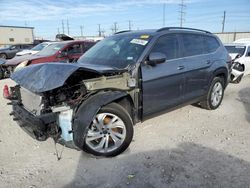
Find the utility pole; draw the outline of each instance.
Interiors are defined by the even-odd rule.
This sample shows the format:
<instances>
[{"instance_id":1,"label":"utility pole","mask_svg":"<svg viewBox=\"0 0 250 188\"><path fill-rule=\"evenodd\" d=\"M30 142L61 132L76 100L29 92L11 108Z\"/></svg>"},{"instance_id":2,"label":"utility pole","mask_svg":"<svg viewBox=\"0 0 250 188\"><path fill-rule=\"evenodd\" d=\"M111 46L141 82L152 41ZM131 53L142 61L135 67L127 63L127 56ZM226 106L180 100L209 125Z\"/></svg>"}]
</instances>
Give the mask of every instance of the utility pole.
<instances>
[{"instance_id":1,"label":"utility pole","mask_svg":"<svg viewBox=\"0 0 250 188\"><path fill-rule=\"evenodd\" d=\"M81 34L82 37L83 35L83 26L80 26Z\"/></svg>"},{"instance_id":2,"label":"utility pole","mask_svg":"<svg viewBox=\"0 0 250 188\"><path fill-rule=\"evenodd\" d=\"M117 26L117 22L114 22L114 32L115 34L118 30Z\"/></svg>"},{"instance_id":3,"label":"utility pole","mask_svg":"<svg viewBox=\"0 0 250 188\"><path fill-rule=\"evenodd\" d=\"M166 5L167 4L163 3L163 27L165 27L165 11Z\"/></svg>"},{"instance_id":4,"label":"utility pole","mask_svg":"<svg viewBox=\"0 0 250 188\"><path fill-rule=\"evenodd\" d=\"M58 30L58 34L60 34L60 32L59 28L57 28Z\"/></svg>"},{"instance_id":5,"label":"utility pole","mask_svg":"<svg viewBox=\"0 0 250 188\"><path fill-rule=\"evenodd\" d=\"M129 30L132 30L132 27L131 20L127 21L129 22Z\"/></svg>"},{"instance_id":6,"label":"utility pole","mask_svg":"<svg viewBox=\"0 0 250 188\"><path fill-rule=\"evenodd\" d=\"M223 15L222 28L222 34L224 31L225 24L226 16L226 11L224 11Z\"/></svg>"},{"instance_id":7,"label":"utility pole","mask_svg":"<svg viewBox=\"0 0 250 188\"><path fill-rule=\"evenodd\" d=\"M62 19L62 32L64 35L64 21Z\"/></svg>"},{"instance_id":8,"label":"utility pole","mask_svg":"<svg viewBox=\"0 0 250 188\"><path fill-rule=\"evenodd\" d=\"M69 23L67 18L67 30L69 36Z\"/></svg>"},{"instance_id":9,"label":"utility pole","mask_svg":"<svg viewBox=\"0 0 250 188\"><path fill-rule=\"evenodd\" d=\"M179 14L180 12L180 27L184 26L183 25L184 20L185 22L184 14L185 16L184 8L186 8L186 5L184 4L184 0L181 0L181 3L179 5L180 9Z\"/></svg>"},{"instance_id":10,"label":"utility pole","mask_svg":"<svg viewBox=\"0 0 250 188\"><path fill-rule=\"evenodd\" d=\"M98 36L101 37L101 24L98 24Z\"/></svg>"}]
</instances>

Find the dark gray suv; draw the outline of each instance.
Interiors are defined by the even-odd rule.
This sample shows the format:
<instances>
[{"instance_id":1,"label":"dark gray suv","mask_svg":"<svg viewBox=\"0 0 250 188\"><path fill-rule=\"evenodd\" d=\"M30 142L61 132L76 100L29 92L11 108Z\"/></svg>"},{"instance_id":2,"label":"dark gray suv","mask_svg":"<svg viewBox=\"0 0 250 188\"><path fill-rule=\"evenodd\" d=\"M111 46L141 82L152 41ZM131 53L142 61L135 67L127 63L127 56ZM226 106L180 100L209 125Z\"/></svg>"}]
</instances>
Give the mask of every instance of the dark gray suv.
<instances>
[{"instance_id":1,"label":"dark gray suv","mask_svg":"<svg viewBox=\"0 0 250 188\"><path fill-rule=\"evenodd\" d=\"M225 88L228 83L230 60L228 53L218 38L209 32L201 30L186 28L164 28L157 30L127 31L118 33L99 42L82 56L76 64L50 63L30 66L14 73L11 78L19 85L10 88L4 87L4 96L10 99L13 110L11 114L21 127L35 139L43 141L50 137L54 138L55 142L71 147L82 149L95 155L110 156L118 155L128 147L133 137L133 125L150 117L155 114L181 106L196 103L202 107L211 110L218 108L222 101Z\"/></svg>"}]
</instances>

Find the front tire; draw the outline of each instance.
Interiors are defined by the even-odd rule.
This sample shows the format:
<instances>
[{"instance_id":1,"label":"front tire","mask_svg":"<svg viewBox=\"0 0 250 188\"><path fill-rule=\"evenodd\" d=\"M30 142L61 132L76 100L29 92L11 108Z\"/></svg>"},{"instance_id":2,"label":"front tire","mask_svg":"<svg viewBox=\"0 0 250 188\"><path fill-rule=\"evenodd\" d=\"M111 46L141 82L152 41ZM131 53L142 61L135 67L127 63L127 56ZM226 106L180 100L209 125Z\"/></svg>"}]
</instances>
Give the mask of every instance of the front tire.
<instances>
[{"instance_id":1,"label":"front tire","mask_svg":"<svg viewBox=\"0 0 250 188\"><path fill-rule=\"evenodd\" d=\"M94 155L108 157L115 156L121 153L127 149L131 142L133 137L133 123L131 118L128 112L120 105L116 103L112 103L108 105L101 108L94 118L90 126L85 139L83 150Z\"/></svg>"},{"instance_id":2,"label":"front tire","mask_svg":"<svg viewBox=\"0 0 250 188\"><path fill-rule=\"evenodd\" d=\"M223 78L219 77L215 77L212 82L210 86L209 90L205 99L200 103L201 107L209 110L213 110L217 109L220 105L223 99L224 93L224 82Z\"/></svg>"}]
</instances>

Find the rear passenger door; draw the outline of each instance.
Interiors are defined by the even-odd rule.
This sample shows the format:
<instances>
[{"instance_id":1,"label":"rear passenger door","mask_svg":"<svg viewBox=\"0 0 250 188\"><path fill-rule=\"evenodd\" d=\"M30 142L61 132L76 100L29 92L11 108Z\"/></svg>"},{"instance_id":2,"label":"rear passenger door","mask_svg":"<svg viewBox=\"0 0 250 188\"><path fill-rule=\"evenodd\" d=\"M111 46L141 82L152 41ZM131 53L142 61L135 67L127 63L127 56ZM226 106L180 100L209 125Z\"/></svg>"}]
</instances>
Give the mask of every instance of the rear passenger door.
<instances>
[{"instance_id":1,"label":"rear passenger door","mask_svg":"<svg viewBox=\"0 0 250 188\"><path fill-rule=\"evenodd\" d=\"M181 63L181 59L179 59L179 42L178 38L176 34L169 34L160 37L156 42L152 49L149 53L156 52L165 53L167 60L163 63L153 66L145 64L142 64L141 68L142 80L142 86L143 90L142 94L143 98L143 115L144 117L163 110L168 109L182 102L183 74L182 76L183 71L180 67Z\"/></svg>"},{"instance_id":2,"label":"rear passenger door","mask_svg":"<svg viewBox=\"0 0 250 188\"><path fill-rule=\"evenodd\" d=\"M208 87L209 68L210 67L212 62L211 59L211 55L207 53L206 52L205 44L204 40L204 36L200 34L196 34L184 33L183 34L179 34L181 35L182 45L182 50L183 62L186 69L185 76L185 84L184 93L185 101L187 102L202 96L206 93Z\"/></svg>"}]
</instances>

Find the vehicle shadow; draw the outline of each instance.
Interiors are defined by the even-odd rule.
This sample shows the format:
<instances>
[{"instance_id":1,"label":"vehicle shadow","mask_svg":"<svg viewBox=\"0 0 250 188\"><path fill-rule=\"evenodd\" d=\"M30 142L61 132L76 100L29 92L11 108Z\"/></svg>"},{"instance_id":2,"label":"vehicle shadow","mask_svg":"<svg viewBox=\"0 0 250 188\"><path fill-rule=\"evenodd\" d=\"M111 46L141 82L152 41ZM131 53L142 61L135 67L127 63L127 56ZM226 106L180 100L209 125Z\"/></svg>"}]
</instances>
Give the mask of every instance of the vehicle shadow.
<instances>
[{"instance_id":1,"label":"vehicle shadow","mask_svg":"<svg viewBox=\"0 0 250 188\"><path fill-rule=\"evenodd\" d=\"M239 96L240 100L243 104L245 108L246 112L245 116L247 121L250 123L250 87L246 87L248 88L245 88L239 91Z\"/></svg>"},{"instance_id":2,"label":"vehicle shadow","mask_svg":"<svg viewBox=\"0 0 250 188\"><path fill-rule=\"evenodd\" d=\"M184 143L173 149L159 150L134 154L129 154L129 151L114 158L101 158L97 159L83 153L80 158L78 166L76 170L74 180L69 184L65 186L65 188L76 187L86 187L90 188L99 187L141 187L145 188L150 187L201 187L248 187L250 180L250 163L222 152L218 151L192 143Z\"/></svg>"}]
</instances>

